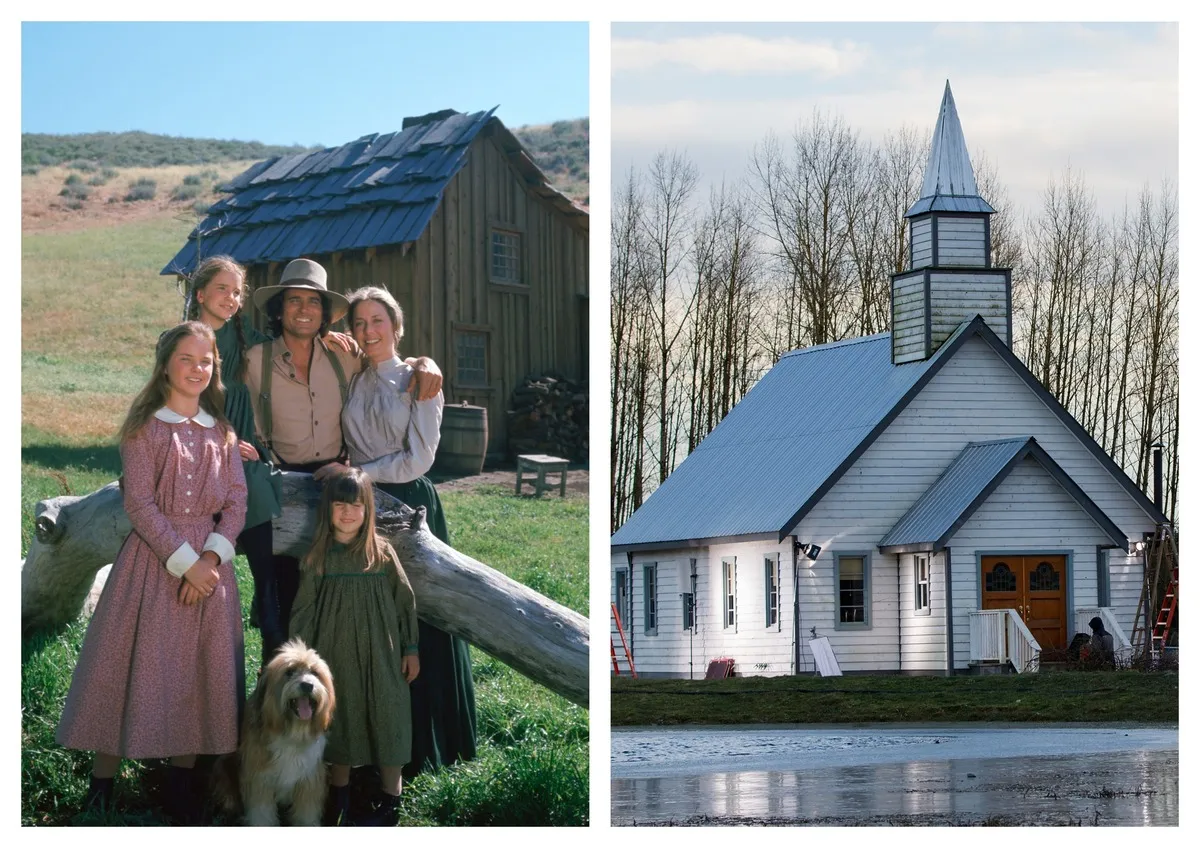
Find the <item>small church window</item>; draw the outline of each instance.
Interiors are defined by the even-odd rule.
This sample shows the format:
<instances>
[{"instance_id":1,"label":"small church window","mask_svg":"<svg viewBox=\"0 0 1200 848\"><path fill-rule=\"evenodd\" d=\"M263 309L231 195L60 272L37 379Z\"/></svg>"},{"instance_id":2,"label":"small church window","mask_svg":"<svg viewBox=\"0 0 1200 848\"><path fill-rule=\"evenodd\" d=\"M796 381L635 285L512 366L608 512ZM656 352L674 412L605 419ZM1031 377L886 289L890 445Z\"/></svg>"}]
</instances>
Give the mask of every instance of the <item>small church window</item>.
<instances>
[{"instance_id":1,"label":"small church window","mask_svg":"<svg viewBox=\"0 0 1200 848\"><path fill-rule=\"evenodd\" d=\"M1016 591L1016 575L1007 564L1002 562L996 564L991 571L985 575L985 591L1002 591L1011 592Z\"/></svg>"},{"instance_id":2,"label":"small church window","mask_svg":"<svg viewBox=\"0 0 1200 848\"><path fill-rule=\"evenodd\" d=\"M838 616L835 624L839 627L869 626L868 613L868 583L869 577L866 557L862 555L852 555L841 554L835 555L838 583Z\"/></svg>"},{"instance_id":3,"label":"small church window","mask_svg":"<svg viewBox=\"0 0 1200 848\"><path fill-rule=\"evenodd\" d=\"M723 617L724 625L726 629L732 628L736 629L736 556L722 559L723 585L724 589L723 600L724 604Z\"/></svg>"},{"instance_id":4,"label":"small church window","mask_svg":"<svg viewBox=\"0 0 1200 848\"><path fill-rule=\"evenodd\" d=\"M644 631L646 635L656 635L657 631L658 617L657 592L657 563L648 563L643 566L644 620Z\"/></svg>"},{"instance_id":5,"label":"small church window","mask_svg":"<svg viewBox=\"0 0 1200 848\"><path fill-rule=\"evenodd\" d=\"M627 569L617 569L615 576L615 601L622 628L628 629L630 625L628 571Z\"/></svg>"},{"instance_id":6,"label":"small church window","mask_svg":"<svg viewBox=\"0 0 1200 848\"><path fill-rule=\"evenodd\" d=\"M766 627L779 627L779 554L767 554L764 559L764 568Z\"/></svg>"},{"instance_id":7,"label":"small church window","mask_svg":"<svg viewBox=\"0 0 1200 848\"><path fill-rule=\"evenodd\" d=\"M518 284L522 283L521 268L521 237L519 233L493 229L491 236L490 255L491 282L497 283Z\"/></svg>"},{"instance_id":8,"label":"small church window","mask_svg":"<svg viewBox=\"0 0 1200 848\"><path fill-rule=\"evenodd\" d=\"M931 608L930 597L930 572L929 557L924 555L916 555L915 560L915 577L916 581L915 594L915 609L918 614L928 614Z\"/></svg>"},{"instance_id":9,"label":"small church window","mask_svg":"<svg viewBox=\"0 0 1200 848\"><path fill-rule=\"evenodd\" d=\"M1041 562L1036 569L1029 572L1029 590L1034 591L1052 591L1060 589L1060 580L1059 573L1049 562Z\"/></svg>"}]
</instances>

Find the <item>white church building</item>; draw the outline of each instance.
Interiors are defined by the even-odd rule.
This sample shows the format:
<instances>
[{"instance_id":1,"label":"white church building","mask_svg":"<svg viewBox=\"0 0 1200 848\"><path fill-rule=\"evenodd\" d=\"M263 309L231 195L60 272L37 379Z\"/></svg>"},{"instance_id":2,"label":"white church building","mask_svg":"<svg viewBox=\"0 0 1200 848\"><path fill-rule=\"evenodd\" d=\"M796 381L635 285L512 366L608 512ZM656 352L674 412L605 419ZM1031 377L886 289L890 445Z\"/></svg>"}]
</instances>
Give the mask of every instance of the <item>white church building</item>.
<instances>
[{"instance_id":1,"label":"white church building","mask_svg":"<svg viewBox=\"0 0 1200 848\"><path fill-rule=\"evenodd\" d=\"M1127 646L1142 587L1143 564L1134 547L1167 519L1009 349L1012 335L1011 270L991 266L990 218L995 211L978 193L954 101L947 83L920 197L909 211L909 269L892 277L892 332L797 350L785 355L611 538L612 595L638 676L702 677L711 659L731 657L740 676L814 673L813 639L826 639L844 672L963 673L989 664L1035 671L1041 653L1062 649L1099 614L1120 645ZM624 652L614 624L613 637L622 673Z\"/></svg>"}]
</instances>

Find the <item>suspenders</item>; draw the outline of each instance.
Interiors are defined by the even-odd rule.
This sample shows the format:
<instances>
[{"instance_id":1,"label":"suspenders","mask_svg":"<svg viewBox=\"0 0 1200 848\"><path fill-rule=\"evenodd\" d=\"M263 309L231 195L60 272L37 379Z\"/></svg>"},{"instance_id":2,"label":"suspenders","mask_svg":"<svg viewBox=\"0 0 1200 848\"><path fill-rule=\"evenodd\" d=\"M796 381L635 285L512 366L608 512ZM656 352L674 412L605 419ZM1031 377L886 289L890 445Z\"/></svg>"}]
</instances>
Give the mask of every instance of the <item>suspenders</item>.
<instances>
[{"instance_id":1,"label":"suspenders","mask_svg":"<svg viewBox=\"0 0 1200 848\"><path fill-rule=\"evenodd\" d=\"M264 344L261 367L260 393L262 416L260 425L265 446L270 453L275 453L272 441L272 429L273 423L271 403L271 388L273 365L273 351L276 340L270 340ZM328 347L323 339L318 338L317 342L322 347L338 381L342 406L346 403L348 395L348 386L344 369L338 358ZM310 362L310 382L314 363ZM343 444L342 453L346 452Z\"/></svg>"}]
</instances>

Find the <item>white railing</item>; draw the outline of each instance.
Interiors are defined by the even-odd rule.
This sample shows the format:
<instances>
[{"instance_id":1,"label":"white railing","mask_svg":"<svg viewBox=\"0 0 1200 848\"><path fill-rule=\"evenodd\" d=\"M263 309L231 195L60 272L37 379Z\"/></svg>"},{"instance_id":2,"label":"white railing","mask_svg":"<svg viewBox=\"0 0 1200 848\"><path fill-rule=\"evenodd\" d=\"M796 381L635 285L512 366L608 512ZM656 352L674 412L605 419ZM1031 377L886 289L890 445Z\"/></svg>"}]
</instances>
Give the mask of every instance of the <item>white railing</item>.
<instances>
[{"instance_id":1,"label":"white railing","mask_svg":"<svg viewBox=\"0 0 1200 848\"><path fill-rule=\"evenodd\" d=\"M1093 617L1099 616L1104 624L1105 630L1113 636L1114 642L1114 654L1119 663L1130 663L1133 653L1133 646L1117 622L1112 607L1085 607L1075 609L1075 633L1091 634L1090 621Z\"/></svg>"},{"instance_id":2,"label":"white railing","mask_svg":"<svg viewBox=\"0 0 1200 848\"><path fill-rule=\"evenodd\" d=\"M971 654L970 659L972 663L999 663L1010 662L1018 673L1038 671L1040 646L1014 609L998 609L969 612Z\"/></svg>"}]
</instances>

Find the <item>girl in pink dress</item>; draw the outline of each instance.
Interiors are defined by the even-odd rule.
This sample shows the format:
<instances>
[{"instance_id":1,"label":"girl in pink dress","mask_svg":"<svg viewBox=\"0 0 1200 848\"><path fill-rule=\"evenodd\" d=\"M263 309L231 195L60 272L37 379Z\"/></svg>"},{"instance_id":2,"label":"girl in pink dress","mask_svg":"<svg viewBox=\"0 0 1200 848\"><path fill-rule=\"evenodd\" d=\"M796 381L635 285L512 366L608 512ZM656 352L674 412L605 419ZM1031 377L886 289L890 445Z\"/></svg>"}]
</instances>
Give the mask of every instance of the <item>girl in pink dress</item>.
<instances>
[{"instance_id":1,"label":"girl in pink dress","mask_svg":"<svg viewBox=\"0 0 1200 848\"><path fill-rule=\"evenodd\" d=\"M225 418L217 349L212 329L199 322L187 322L165 332L158 342L153 376L135 400L120 432L124 507L133 526L116 559L86 634L56 737L63 747L96 752L85 807L102 811L111 805L113 779L122 758L171 758L167 796L168 814L186 823L195 823L199 808L191 774L197 755L231 753L237 745L239 711L244 694L243 634L239 599L231 561L246 510L246 489L236 435Z\"/></svg>"}]
</instances>

